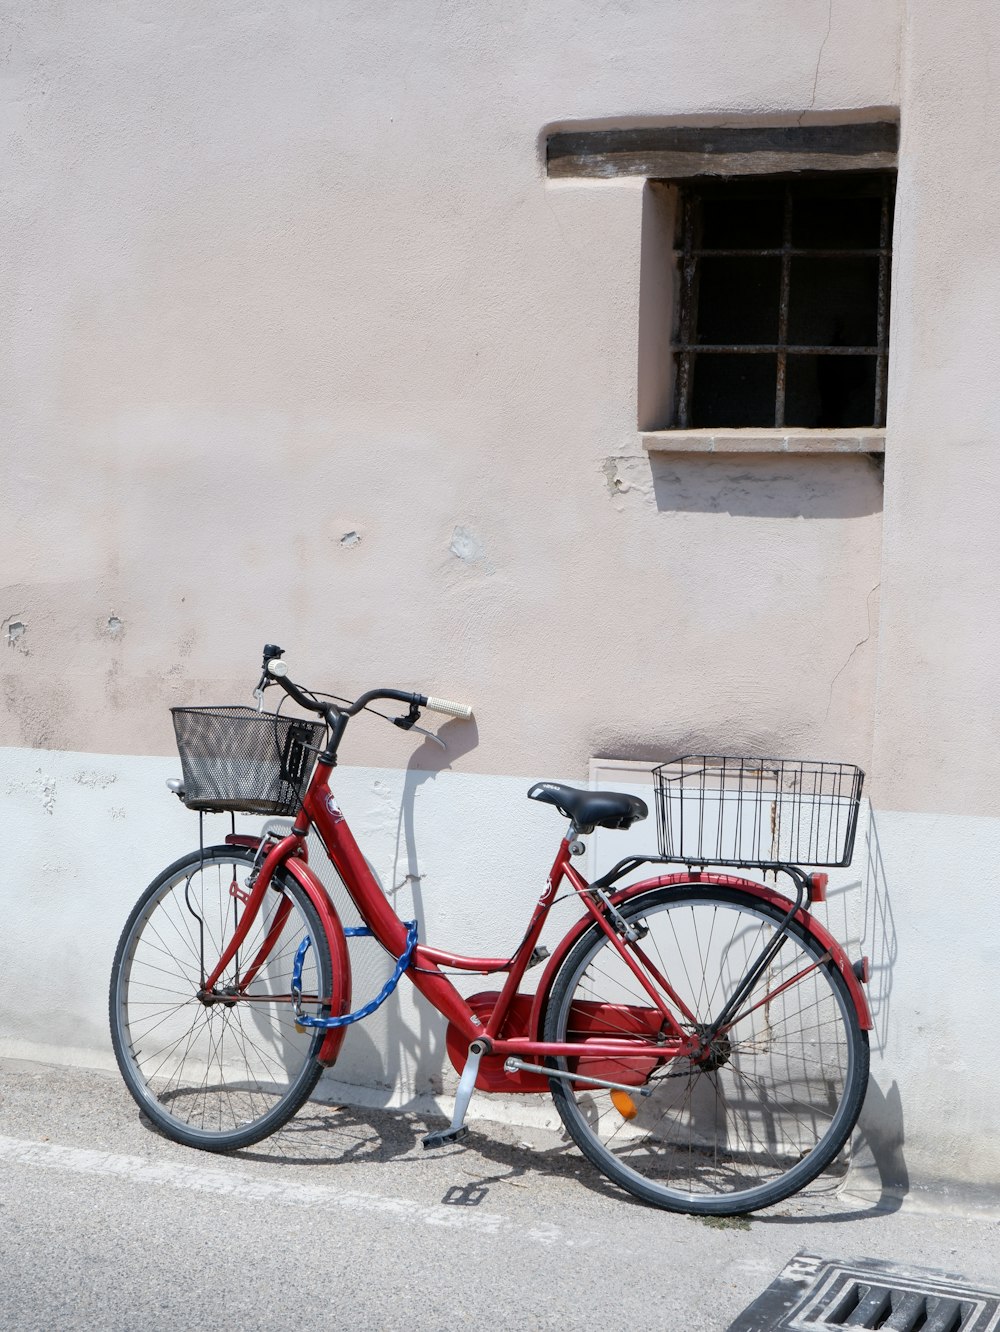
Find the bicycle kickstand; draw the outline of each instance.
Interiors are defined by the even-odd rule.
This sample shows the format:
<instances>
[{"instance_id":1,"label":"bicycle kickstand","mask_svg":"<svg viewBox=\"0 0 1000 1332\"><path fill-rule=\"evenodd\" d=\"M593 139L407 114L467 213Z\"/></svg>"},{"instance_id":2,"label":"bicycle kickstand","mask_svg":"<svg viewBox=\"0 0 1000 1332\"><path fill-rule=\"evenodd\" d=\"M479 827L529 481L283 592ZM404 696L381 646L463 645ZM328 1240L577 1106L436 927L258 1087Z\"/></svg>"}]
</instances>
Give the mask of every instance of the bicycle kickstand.
<instances>
[{"instance_id":1,"label":"bicycle kickstand","mask_svg":"<svg viewBox=\"0 0 1000 1332\"><path fill-rule=\"evenodd\" d=\"M468 1130L464 1122L466 1114L476 1082L481 1057L487 1050L486 1044L480 1040L475 1040L470 1044L467 1060L458 1084L452 1121L447 1128L429 1133L423 1137L422 1144L425 1149L431 1149L458 1141L465 1136Z\"/></svg>"}]
</instances>

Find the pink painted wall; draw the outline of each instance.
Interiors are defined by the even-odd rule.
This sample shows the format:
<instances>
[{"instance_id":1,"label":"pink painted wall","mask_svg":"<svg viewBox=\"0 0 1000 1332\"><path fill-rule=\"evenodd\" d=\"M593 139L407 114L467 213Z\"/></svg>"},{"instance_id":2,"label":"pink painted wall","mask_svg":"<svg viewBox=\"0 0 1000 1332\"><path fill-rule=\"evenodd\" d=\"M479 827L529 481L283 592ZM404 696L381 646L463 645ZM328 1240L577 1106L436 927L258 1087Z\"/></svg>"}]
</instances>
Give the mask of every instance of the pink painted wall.
<instances>
[{"instance_id":1,"label":"pink painted wall","mask_svg":"<svg viewBox=\"0 0 1000 1332\"><path fill-rule=\"evenodd\" d=\"M105 8L37 7L16 31L11 65L9 203L0 267L13 295L6 318L2 620L19 626L1 657L0 738L10 745L137 754L172 752L168 704L247 696L263 640L281 641L306 680L347 692L383 682L474 700L480 740L456 765L492 773L583 772L594 751L634 756L697 745L829 753L867 764L870 743L881 508L881 480L864 459L649 460L636 433L642 183L547 183L540 149L545 126L603 117L862 115L897 99L898 4L812 0L769 6L634 3L598 14L573 2L530 14L511 6L474 20L463 6L424 4L373 14L370 5L128 4ZM400 763L399 736L370 735L354 760Z\"/></svg>"}]
</instances>

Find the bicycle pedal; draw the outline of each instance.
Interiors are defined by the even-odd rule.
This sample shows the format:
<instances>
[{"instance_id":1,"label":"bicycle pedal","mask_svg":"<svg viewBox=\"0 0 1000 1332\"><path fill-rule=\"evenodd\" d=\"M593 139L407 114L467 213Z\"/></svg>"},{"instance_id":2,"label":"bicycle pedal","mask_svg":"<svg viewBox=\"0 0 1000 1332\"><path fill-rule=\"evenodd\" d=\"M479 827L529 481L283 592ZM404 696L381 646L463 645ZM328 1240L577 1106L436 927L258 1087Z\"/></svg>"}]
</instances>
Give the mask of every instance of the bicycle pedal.
<instances>
[{"instance_id":1,"label":"bicycle pedal","mask_svg":"<svg viewBox=\"0 0 1000 1332\"><path fill-rule=\"evenodd\" d=\"M432 1132L424 1136L422 1140L422 1146L426 1149L431 1149L459 1141L469 1132L467 1126L463 1125L453 1129L449 1128Z\"/></svg>"}]
</instances>

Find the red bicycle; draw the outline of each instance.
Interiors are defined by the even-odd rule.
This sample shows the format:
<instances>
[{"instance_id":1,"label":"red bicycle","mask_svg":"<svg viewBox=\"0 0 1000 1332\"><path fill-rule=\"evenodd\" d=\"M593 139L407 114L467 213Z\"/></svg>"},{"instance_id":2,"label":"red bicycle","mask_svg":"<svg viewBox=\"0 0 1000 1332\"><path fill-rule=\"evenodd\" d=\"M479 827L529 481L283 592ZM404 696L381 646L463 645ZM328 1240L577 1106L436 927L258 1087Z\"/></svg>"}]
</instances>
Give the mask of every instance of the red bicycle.
<instances>
[{"instance_id":1,"label":"red bicycle","mask_svg":"<svg viewBox=\"0 0 1000 1332\"><path fill-rule=\"evenodd\" d=\"M395 689L373 689L352 702L310 692L291 681L279 647L267 647L256 708L174 709L185 780L169 784L193 809L292 814L294 821L199 849L161 872L130 914L117 949L110 988L111 1033L119 1067L134 1100L160 1130L181 1143L215 1152L246 1148L294 1116L340 1051L347 1024L373 1012L403 974L445 1016L448 1052L460 1076L451 1124L423 1140L430 1147L459 1139L472 1091L550 1093L569 1136L600 1171L631 1194L662 1208L700 1214L733 1215L777 1203L842 1161L865 1095L869 1062L865 961L853 964L808 908L825 890L826 876L800 867L850 863L862 774L843 765L703 758L678 760L656 770L660 855L626 858L591 883L572 864L593 828L627 828L649 812L639 797L541 782L527 794L554 807L570 822L520 944L510 958L459 956L419 941L416 922L402 922L380 889L329 787L347 722L380 699L405 705L395 724L409 729L425 709L467 718L471 708ZM370 933L395 961L395 971L377 998L352 1013L349 933ZM313 827L366 924L348 932L307 858L306 835ZM537 943L550 908L562 890L576 896L584 913L549 956ZM263 689L274 683L319 721L259 710ZM448 972L495 973L505 977L500 989L464 998ZM795 893L727 872L750 865L786 875ZM672 872L617 886L646 861L675 864ZM520 990L527 969L547 961L534 992Z\"/></svg>"}]
</instances>

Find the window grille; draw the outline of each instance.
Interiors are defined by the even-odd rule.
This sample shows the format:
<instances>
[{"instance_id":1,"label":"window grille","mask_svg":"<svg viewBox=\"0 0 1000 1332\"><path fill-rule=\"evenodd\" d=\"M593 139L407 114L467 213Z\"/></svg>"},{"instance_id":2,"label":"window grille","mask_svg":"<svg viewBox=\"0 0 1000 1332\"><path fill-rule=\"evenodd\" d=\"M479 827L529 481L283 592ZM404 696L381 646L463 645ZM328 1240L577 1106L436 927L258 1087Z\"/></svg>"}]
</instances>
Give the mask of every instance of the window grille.
<instances>
[{"instance_id":1,"label":"window grille","mask_svg":"<svg viewBox=\"0 0 1000 1332\"><path fill-rule=\"evenodd\" d=\"M676 367L674 426L681 429L712 427L882 427L885 422L894 172L872 171L786 178L690 179L679 182L677 253L680 283L678 332L673 344Z\"/></svg>"}]
</instances>

